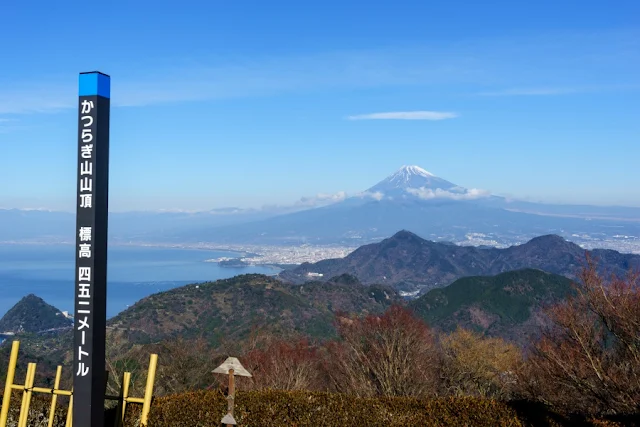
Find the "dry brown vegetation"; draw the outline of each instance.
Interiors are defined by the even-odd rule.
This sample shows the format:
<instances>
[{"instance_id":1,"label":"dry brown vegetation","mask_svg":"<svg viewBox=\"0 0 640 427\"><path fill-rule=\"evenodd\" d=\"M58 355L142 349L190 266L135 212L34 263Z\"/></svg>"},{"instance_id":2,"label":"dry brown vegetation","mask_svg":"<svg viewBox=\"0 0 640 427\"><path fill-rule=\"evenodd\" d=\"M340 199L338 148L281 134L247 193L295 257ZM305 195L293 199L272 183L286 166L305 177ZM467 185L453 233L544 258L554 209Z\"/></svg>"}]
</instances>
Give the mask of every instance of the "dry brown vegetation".
<instances>
[{"instance_id":1,"label":"dry brown vegetation","mask_svg":"<svg viewBox=\"0 0 640 427\"><path fill-rule=\"evenodd\" d=\"M595 263L589 259L588 266L581 274L576 296L548 310L552 325L545 333L543 337L535 346L520 375L525 396L562 408L584 412L623 414L640 412L640 294L638 274L629 274L625 279L613 276L608 280L597 273Z\"/></svg>"},{"instance_id":2,"label":"dry brown vegetation","mask_svg":"<svg viewBox=\"0 0 640 427\"><path fill-rule=\"evenodd\" d=\"M463 329L458 330L441 338L441 363L440 374L441 388L444 394L456 396L473 396L503 400L511 399L517 390L516 372L522 361L522 353L518 347L499 338L484 338L479 334Z\"/></svg>"},{"instance_id":3,"label":"dry brown vegetation","mask_svg":"<svg viewBox=\"0 0 640 427\"><path fill-rule=\"evenodd\" d=\"M364 318L339 317L337 327L339 339L327 345L326 371L331 386L335 391L347 393L363 397L378 396L425 396L434 395L437 375L437 357L434 337L426 324L406 309L394 304L387 312L380 316L371 315Z\"/></svg>"}]
</instances>

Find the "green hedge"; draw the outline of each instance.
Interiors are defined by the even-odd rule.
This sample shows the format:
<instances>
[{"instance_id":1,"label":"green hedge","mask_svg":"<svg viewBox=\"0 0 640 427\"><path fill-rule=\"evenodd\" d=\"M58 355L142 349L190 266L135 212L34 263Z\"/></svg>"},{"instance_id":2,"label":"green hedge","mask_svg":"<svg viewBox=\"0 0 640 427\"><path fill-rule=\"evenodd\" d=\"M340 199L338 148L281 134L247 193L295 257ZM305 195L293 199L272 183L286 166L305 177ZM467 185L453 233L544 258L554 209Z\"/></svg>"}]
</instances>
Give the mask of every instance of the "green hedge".
<instances>
[{"instance_id":1,"label":"green hedge","mask_svg":"<svg viewBox=\"0 0 640 427\"><path fill-rule=\"evenodd\" d=\"M479 427L518 426L564 426L585 425L614 426L618 424L601 424L583 423L577 424L576 420L567 420L541 406L524 403L516 405L490 400L474 398L446 398L432 399L398 398L359 398L338 394L303 392L260 391L256 392L239 392L236 398L235 417L240 427L280 427L284 426L303 427L341 426L358 427L421 426L475 426ZM159 398L155 401L150 414L149 427L219 427L221 418L226 412L227 401L220 392L200 391Z\"/></svg>"},{"instance_id":2,"label":"green hedge","mask_svg":"<svg viewBox=\"0 0 640 427\"><path fill-rule=\"evenodd\" d=\"M631 419L618 423L607 421L590 421L568 419L550 411L542 405L525 402L511 403L475 398L450 398L428 399L402 398L360 398L339 394L305 392L256 391L237 393L235 415L238 425L244 427L320 427L324 426L373 427L424 426L524 427L543 426L553 427L576 426L610 427L627 426L640 426L638 422ZM219 427L227 406L226 398L219 391L198 391L154 399L151 410L148 427ZM47 427L50 396L33 395L28 427ZM129 405L124 427L139 427L140 405ZM17 427L21 397L20 393L15 393L11 406L8 427ZM60 399L54 427L64 427L67 407L66 399ZM105 414L105 426L113 426L114 410L107 410Z\"/></svg>"}]
</instances>

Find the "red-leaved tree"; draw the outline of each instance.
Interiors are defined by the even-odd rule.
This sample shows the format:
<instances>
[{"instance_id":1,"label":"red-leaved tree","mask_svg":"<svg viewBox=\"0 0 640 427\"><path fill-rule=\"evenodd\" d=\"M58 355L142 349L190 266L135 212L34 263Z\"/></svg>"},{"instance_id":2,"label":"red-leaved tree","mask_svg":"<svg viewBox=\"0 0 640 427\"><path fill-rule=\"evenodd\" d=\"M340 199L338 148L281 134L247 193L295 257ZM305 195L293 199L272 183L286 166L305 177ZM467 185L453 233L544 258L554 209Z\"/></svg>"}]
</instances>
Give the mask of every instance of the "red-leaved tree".
<instances>
[{"instance_id":1,"label":"red-leaved tree","mask_svg":"<svg viewBox=\"0 0 640 427\"><path fill-rule=\"evenodd\" d=\"M243 364L252 374L253 378L247 381L243 381L243 388L248 389L308 390L319 390L323 388L322 383L320 362L317 349L304 338L286 339L262 336L260 345L247 352L241 359Z\"/></svg>"}]
</instances>

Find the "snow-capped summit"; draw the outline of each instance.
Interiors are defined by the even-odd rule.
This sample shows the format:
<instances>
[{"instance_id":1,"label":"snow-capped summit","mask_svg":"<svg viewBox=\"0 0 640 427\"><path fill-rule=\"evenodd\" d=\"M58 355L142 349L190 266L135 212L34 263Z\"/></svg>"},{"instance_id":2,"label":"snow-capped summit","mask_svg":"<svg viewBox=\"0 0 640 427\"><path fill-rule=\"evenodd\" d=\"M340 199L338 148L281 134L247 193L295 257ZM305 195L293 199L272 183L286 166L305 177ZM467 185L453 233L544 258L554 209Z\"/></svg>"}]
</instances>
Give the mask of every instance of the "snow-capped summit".
<instances>
[{"instance_id":1,"label":"snow-capped summit","mask_svg":"<svg viewBox=\"0 0 640 427\"><path fill-rule=\"evenodd\" d=\"M408 189L448 190L454 188L458 188L455 184L438 177L424 169L415 165L406 165L374 186L367 190L367 193L374 194L384 194L385 197L405 197L409 196Z\"/></svg>"},{"instance_id":2,"label":"snow-capped summit","mask_svg":"<svg viewBox=\"0 0 640 427\"><path fill-rule=\"evenodd\" d=\"M390 176L389 179L393 181L408 182L411 178L411 177L416 175L428 178L431 177L435 177L435 175L420 167L415 165L403 165L400 169Z\"/></svg>"}]
</instances>

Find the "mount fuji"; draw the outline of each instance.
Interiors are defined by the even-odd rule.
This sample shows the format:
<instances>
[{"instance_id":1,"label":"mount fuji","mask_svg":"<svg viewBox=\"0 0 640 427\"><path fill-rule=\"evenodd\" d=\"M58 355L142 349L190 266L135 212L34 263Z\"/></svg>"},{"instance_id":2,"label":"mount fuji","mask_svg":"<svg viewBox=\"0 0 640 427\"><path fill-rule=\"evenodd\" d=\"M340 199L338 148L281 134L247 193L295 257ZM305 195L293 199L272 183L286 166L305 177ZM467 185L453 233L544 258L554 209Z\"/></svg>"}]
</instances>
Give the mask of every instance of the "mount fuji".
<instances>
[{"instance_id":1,"label":"mount fuji","mask_svg":"<svg viewBox=\"0 0 640 427\"><path fill-rule=\"evenodd\" d=\"M421 188L449 190L453 188L460 188L452 183L436 176L424 169L418 166L402 166L399 170L367 190L367 192L375 193L379 192L392 197L406 195L406 190L413 188Z\"/></svg>"},{"instance_id":2,"label":"mount fuji","mask_svg":"<svg viewBox=\"0 0 640 427\"><path fill-rule=\"evenodd\" d=\"M411 165L402 167L391 175L364 191L330 205L282 215L259 221L223 227L193 230L192 239L225 243L281 244L340 244L357 245L383 239L403 229L411 231L425 238L433 238L455 241L464 240L469 233L479 233L492 236L500 236L498 240L506 242L520 241L544 234L593 231L603 225L597 221L586 222L594 218L572 217L562 214L568 207L522 202L514 202L480 189L462 187L437 176L418 166ZM580 212L593 216L607 208L574 206L573 212ZM640 209L636 208L615 208L620 213L640 219ZM638 223L625 224L638 232Z\"/></svg>"},{"instance_id":3,"label":"mount fuji","mask_svg":"<svg viewBox=\"0 0 640 427\"><path fill-rule=\"evenodd\" d=\"M484 198L492 196L487 192L477 189L468 189L457 185L439 177L418 166L413 165L411 166L403 166L397 171L364 192L365 195L375 196L379 200L385 199L390 200L408 200L413 199L430 200L437 199L468 200Z\"/></svg>"},{"instance_id":4,"label":"mount fuji","mask_svg":"<svg viewBox=\"0 0 640 427\"><path fill-rule=\"evenodd\" d=\"M525 241L540 235L558 234L566 237L571 234L611 236L640 235L640 208L556 205L510 200L476 188L464 188L414 165L407 165L364 191L347 197L336 197L333 203L319 207L299 205L259 210L220 209L198 212L130 212L110 213L110 240L122 242L150 242L182 244L209 242L225 244L336 244L354 246L379 241L401 230L408 230L426 239L460 242L479 234L490 244L510 244ZM0 209L0 241L26 241L49 242L72 241L75 216L70 213Z\"/></svg>"}]
</instances>

